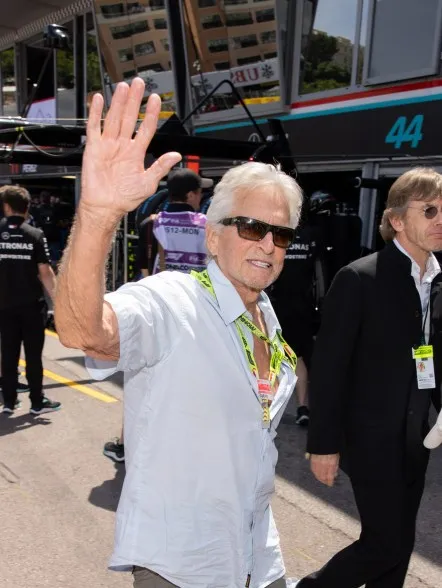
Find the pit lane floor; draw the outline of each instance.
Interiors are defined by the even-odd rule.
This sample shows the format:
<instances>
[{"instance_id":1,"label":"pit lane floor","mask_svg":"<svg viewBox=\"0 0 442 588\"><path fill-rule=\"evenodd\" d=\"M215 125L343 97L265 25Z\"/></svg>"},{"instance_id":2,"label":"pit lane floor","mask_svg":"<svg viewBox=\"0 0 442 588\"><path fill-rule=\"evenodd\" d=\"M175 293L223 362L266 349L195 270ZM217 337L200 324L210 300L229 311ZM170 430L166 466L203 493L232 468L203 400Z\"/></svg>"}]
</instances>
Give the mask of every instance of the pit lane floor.
<instances>
[{"instance_id":1,"label":"pit lane floor","mask_svg":"<svg viewBox=\"0 0 442 588\"><path fill-rule=\"evenodd\" d=\"M28 395L22 395L23 407L12 417L0 416L0 588L79 588L86 586L93 588L131 587L131 574L109 572L106 567L112 549L114 514L124 477L124 467L116 465L102 455L102 444L120 432L122 405L121 374L109 381L99 383L91 381L83 366L83 353L63 347L55 336L47 335L44 352L45 378L44 382L46 395L63 403L61 412L35 417L30 417ZM280 425L277 441L280 456L273 509L281 537L288 577L300 577L320 567L333 554L358 536L356 511L347 479L341 476L333 489L324 488L312 478L304 459L305 431L292 424ZM419 519L416 548L406 583L407 588L440 588L442 582L442 449L433 453L428 476L427 487ZM294 414L294 405L290 404L288 412Z\"/></svg>"}]
</instances>

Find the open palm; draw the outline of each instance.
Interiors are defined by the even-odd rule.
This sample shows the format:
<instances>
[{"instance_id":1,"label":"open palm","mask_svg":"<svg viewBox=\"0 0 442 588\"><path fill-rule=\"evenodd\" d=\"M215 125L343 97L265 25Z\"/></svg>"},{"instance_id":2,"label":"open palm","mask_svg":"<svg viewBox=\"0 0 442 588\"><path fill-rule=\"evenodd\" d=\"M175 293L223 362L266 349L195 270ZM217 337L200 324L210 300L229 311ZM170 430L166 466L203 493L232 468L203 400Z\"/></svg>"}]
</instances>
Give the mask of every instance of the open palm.
<instances>
[{"instance_id":1,"label":"open palm","mask_svg":"<svg viewBox=\"0 0 442 588\"><path fill-rule=\"evenodd\" d=\"M144 81L136 77L129 88L125 83L118 84L104 123L103 131L101 131L101 119L103 108L103 97L98 94L93 97L87 128L87 141L83 160L81 205L89 208L102 209L122 215L135 209L139 204L156 191L159 182L181 158L180 154L172 152L163 155L146 171L144 164L146 150L156 131L161 102L159 96L151 95L147 104L145 117L135 137L133 137L144 92Z\"/></svg>"}]
</instances>

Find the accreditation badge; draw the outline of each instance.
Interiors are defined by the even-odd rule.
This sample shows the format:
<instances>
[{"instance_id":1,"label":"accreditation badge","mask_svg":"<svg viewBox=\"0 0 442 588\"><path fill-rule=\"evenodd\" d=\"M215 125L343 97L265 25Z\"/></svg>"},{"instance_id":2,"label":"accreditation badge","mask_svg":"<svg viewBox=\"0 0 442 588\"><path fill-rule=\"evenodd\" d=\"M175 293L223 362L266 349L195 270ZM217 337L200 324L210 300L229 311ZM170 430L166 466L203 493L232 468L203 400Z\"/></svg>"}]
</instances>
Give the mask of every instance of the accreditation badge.
<instances>
[{"instance_id":1,"label":"accreditation badge","mask_svg":"<svg viewBox=\"0 0 442 588\"><path fill-rule=\"evenodd\" d=\"M436 387L434 368L434 360L433 345L423 345L411 351L416 364L416 370L418 389L430 389Z\"/></svg>"},{"instance_id":2,"label":"accreditation badge","mask_svg":"<svg viewBox=\"0 0 442 588\"><path fill-rule=\"evenodd\" d=\"M272 388L271 381L264 379L257 379L258 387L258 392L260 397L262 410L262 428L268 429L270 426L270 405L273 398Z\"/></svg>"}]
</instances>

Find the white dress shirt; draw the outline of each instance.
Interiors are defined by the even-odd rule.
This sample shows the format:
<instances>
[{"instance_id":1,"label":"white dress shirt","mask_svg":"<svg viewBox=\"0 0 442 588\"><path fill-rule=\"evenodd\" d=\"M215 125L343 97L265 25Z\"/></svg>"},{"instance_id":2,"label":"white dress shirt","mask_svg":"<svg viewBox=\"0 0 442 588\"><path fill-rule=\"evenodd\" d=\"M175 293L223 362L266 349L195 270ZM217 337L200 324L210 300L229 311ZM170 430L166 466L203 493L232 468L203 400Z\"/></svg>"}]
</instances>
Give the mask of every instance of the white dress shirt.
<instances>
[{"instance_id":1,"label":"white dress shirt","mask_svg":"<svg viewBox=\"0 0 442 588\"><path fill-rule=\"evenodd\" d=\"M237 291L212 260L207 268L219 303L191 276L175 272L166 272L126 285L106 297L117 315L120 334L120 359L118 364L87 359L87 366L94 379L101 379L118 370L125 371L124 409L126 476L117 513L114 551L110 564L111 569L128 570L134 565L149 568L181 588L240 588L246 585L247 574L251 574L251 588L263 588L283 576L285 571L270 501L273 492L277 452L274 442L277 426L295 385L296 377L287 362L283 362L277 392L271 406L271 427L267 430L261 426L262 411L255 379L251 373L234 322L246 309ZM280 327L267 296L263 292L258 302L271 340ZM247 329L243 330L253 350L253 337Z\"/></svg>"},{"instance_id":2,"label":"white dress shirt","mask_svg":"<svg viewBox=\"0 0 442 588\"><path fill-rule=\"evenodd\" d=\"M429 307L432 281L441 271L440 265L433 253L430 253L427 263L425 272L422 278L420 276L420 268L418 264L396 239L394 239L394 243L399 250L411 260L411 276L413 277L421 302L423 326L424 330L425 340L428 344L430 331L430 324Z\"/></svg>"}]
</instances>

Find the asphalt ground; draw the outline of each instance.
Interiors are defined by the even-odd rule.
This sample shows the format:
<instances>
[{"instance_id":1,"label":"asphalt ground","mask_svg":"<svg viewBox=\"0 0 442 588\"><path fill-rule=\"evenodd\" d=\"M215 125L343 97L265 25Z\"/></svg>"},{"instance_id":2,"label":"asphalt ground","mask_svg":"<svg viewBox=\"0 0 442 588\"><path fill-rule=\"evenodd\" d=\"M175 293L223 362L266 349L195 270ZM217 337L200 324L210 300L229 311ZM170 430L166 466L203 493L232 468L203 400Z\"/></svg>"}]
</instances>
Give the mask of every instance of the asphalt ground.
<instances>
[{"instance_id":1,"label":"asphalt ground","mask_svg":"<svg viewBox=\"0 0 442 588\"><path fill-rule=\"evenodd\" d=\"M131 587L131 574L107 571L107 564L113 541L114 514L124 477L124 466L115 464L102 455L103 443L120 433L122 411L122 379L120 373L107 382L92 382L83 366L83 353L63 347L55 335L47 334L44 353L45 376L44 383L46 396L63 403L62 411L37 417L30 416L28 395L22 394L23 407L12 417L0 416L0 588L96 588ZM343 475L339 477L334 488L329 489L314 480L304 459L305 431L293 423L280 425L277 441L280 456L277 472L276 494L273 501L274 514L279 529L288 576L298 578L320 567L337 551L357 538L359 530L357 514L348 481ZM406 583L407 588L441 588L442 579L442 448L433 452L427 479L427 486L419 518L416 547ZM288 407L288 414L294 414L294 403Z\"/></svg>"}]
</instances>

